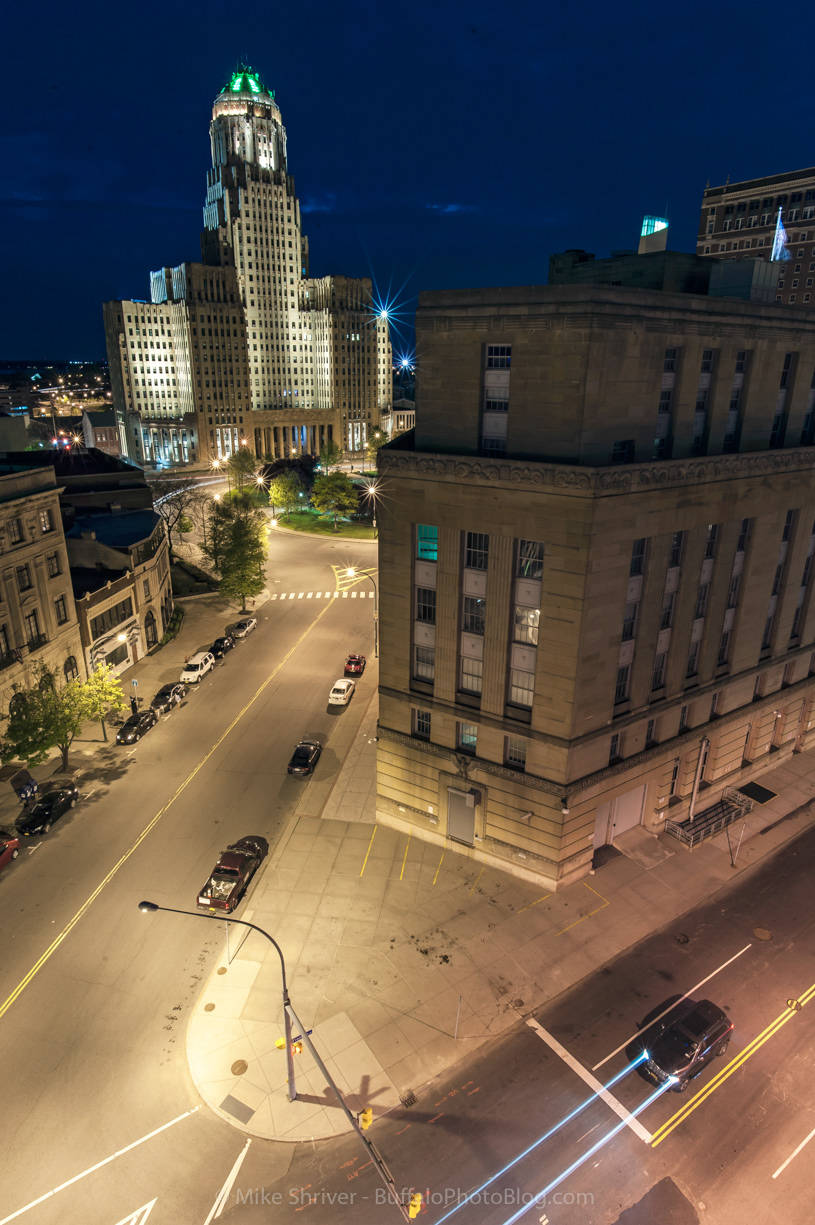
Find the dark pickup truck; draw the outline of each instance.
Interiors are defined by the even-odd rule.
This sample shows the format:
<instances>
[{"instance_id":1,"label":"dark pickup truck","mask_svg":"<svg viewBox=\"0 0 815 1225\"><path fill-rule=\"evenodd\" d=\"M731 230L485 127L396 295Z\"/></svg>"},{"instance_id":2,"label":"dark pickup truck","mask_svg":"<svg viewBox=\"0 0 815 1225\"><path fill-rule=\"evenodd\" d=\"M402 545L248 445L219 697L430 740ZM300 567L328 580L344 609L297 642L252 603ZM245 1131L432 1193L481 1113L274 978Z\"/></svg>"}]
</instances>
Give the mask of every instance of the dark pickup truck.
<instances>
[{"instance_id":1,"label":"dark pickup truck","mask_svg":"<svg viewBox=\"0 0 815 1225\"><path fill-rule=\"evenodd\" d=\"M228 913L232 912L242 897L249 883L268 852L268 841L260 836L247 836L230 845L220 856L207 882L198 895L197 902L199 909L218 910Z\"/></svg>"}]
</instances>

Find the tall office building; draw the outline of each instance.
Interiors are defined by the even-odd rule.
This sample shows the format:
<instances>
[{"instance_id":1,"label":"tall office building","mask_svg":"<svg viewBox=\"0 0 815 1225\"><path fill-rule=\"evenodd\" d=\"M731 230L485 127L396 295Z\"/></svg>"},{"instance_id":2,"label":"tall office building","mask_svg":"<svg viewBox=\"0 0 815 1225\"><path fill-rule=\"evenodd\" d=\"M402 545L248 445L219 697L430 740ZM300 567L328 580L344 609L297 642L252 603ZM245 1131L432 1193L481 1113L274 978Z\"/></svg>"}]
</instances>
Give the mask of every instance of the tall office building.
<instances>
[{"instance_id":1,"label":"tall office building","mask_svg":"<svg viewBox=\"0 0 815 1225\"><path fill-rule=\"evenodd\" d=\"M815 275L815 167L808 169L706 188L703 195L696 251L699 256L713 256L722 260L762 259L770 261L779 208L787 235L787 251L789 258L780 265L776 294L777 301L796 306L815 306L813 279Z\"/></svg>"},{"instance_id":2,"label":"tall office building","mask_svg":"<svg viewBox=\"0 0 815 1225\"><path fill-rule=\"evenodd\" d=\"M554 888L582 876L604 845L668 830L681 842L740 816L751 803L738 788L813 741L815 689L815 317L775 303L606 285L562 285L423 293L417 315L416 428L381 448L378 458L383 495L379 508L381 657L377 819Z\"/></svg>"},{"instance_id":3,"label":"tall office building","mask_svg":"<svg viewBox=\"0 0 815 1225\"><path fill-rule=\"evenodd\" d=\"M273 458L305 451L315 454L331 438L353 454L361 452L392 401L391 352L387 318L375 310L370 279L338 276L310 279L308 241L302 233L300 207L287 163L286 134L274 95L253 71L241 67L215 100L210 128L212 169L208 172L201 263L163 269L151 275L151 303L113 302L105 304L105 325L114 400L127 453L143 462L183 462L227 456L243 443Z\"/></svg>"}]
</instances>

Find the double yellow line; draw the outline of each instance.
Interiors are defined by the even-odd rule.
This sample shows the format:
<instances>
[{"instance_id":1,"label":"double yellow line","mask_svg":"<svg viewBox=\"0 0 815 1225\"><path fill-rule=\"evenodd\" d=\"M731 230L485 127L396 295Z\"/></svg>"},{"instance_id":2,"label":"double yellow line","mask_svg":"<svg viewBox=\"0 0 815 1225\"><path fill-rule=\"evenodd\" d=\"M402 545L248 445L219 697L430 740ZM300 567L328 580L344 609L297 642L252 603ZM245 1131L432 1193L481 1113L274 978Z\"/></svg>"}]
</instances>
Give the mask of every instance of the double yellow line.
<instances>
[{"instance_id":1,"label":"double yellow line","mask_svg":"<svg viewBox=\"0 0 815 1225\"><path fill-rule=\"evenodd\" d=\"M795 1000L790 1000L786 1009L724 1067L692 1098L670 1119L652 1134L651 1147L655 1147L663 1140L701 1104L730 1076L739 1068L807 1004L815 998L815 983Z\"/></svg>"}]
</instances>

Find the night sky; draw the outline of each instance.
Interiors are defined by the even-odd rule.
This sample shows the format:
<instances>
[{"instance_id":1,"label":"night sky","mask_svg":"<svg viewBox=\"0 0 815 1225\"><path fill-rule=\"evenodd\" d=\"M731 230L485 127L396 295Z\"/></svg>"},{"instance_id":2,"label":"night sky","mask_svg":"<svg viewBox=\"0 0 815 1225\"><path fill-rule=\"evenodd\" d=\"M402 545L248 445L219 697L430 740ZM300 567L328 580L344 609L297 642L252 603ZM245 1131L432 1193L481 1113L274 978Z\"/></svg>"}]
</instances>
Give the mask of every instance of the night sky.
<instances>
[{"instance_id":1,"label":"night sky","mask_svg":"<svg viewBox=\"0 0 815 1225\"><path fill-rule=\"evenodd\" d=\"M383 293L397 294L410 316L419 289L545 283L549 254L573 245L605 255L613 248L636 246L643 213L669 211L672 249L693 250L703 187L812 165L810 72L813 20L809 11L776 30L772 7L750 3L621 4L419 3L212 3L93 3L4 6L5 113L0 133L4 249L1 358L95 359L105 357L101 305L106 298L149 297L149 270L200 258L198 239L209 154L208 127L212 102L238 60L247 60L276 94L288 135L289 171L294 174L311 248L311 274L373 275Z\"/></svg>"}]
</instances>

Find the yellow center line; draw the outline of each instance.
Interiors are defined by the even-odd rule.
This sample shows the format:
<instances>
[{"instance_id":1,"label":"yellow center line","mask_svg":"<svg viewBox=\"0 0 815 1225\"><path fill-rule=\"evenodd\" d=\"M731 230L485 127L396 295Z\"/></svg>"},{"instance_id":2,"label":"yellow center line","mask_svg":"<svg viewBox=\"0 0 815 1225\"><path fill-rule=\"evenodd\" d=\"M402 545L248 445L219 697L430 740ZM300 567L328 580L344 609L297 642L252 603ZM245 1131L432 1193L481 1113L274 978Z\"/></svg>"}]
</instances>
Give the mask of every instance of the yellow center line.
<instances>
[{"instance_id":1,"label":"yellow center line","mask_svg":"<svg viewBox=\"0 0 815 1225\"><path fill-rule=\"evenodd\" d=\"M570 930L575 926L596 914L610 904L609 900L605 899L595 890L589 885L583 882L585 886L597 897L601 899L602 904L593 910L572 923L565 928L560 930L557 934L560 935Z\"/></svg>"},{"instance_id":2,"label":"yellow center line","mask_svg":"<svg viewBox=\"0 0 815 1225\"><path fill-rule=\"evenodd\" d=\"M468 898L471 897L483 874L485 867L482 867L481 871L473 884L471 889L468 894Z\"/></svg>"},{"instance_id":3,"label":"yellow center line","mask_svg":"<svg viewBox=\"0 0 815 1225\"><path fill-rule=\"evenodd\" d=\"M808 1003L815 997L815 983L795 1000L796 1007L788 1007L722 1069L691 1099L673 1116L654 1133L651 1144L654 1148L665 1138L755 1053Z\"/></svg>"},{"instance_id":4,"label":"yellow center line","mask_svg":"<svg viewBox=\"0 0 815 1225\"><path fill-rule=\"evenodd\" d=\"M374 828L365 857L360 873L360 877L363 875L373 843L378 827L376 824Z\"/></svg>"},{"instance_id":5,"label":"yellow center line","mask_svg":"<svg viewBox=\"0 0 815 1225\"><path fill-rule=\"evenodd\" d=\"M432 883L434 886L437 880L442 863L444 856L445 852L443 849Z\"/></svg>"},{"instance_id":6,"label":"yellow center line","mask_svg":"<svg viewBox=\"0 0 815 1225\"><path fill-rule=\"evenodd\" d=\"M149 834L189 785L258 699L288 660L314 628L327 610L334 606L332 601L327 603L253 695L232 722L176 790L167 803L160 809L78 910L0 1006L1 1019L74 928L103 890L146 839Z\"/></svg>"},{"instance_id":7,"label":"yellow center line","mask_svg":"<svg viewBox=\"0 0 815 1225\"><path fill-rule=\"evenodd\" d=\"M409 828L408 838L403 859L402 867L400 873L400 881L403 877L404 869L406 862L409 847L412 834L412 830Z\"/></svg>"}]
</instances>

